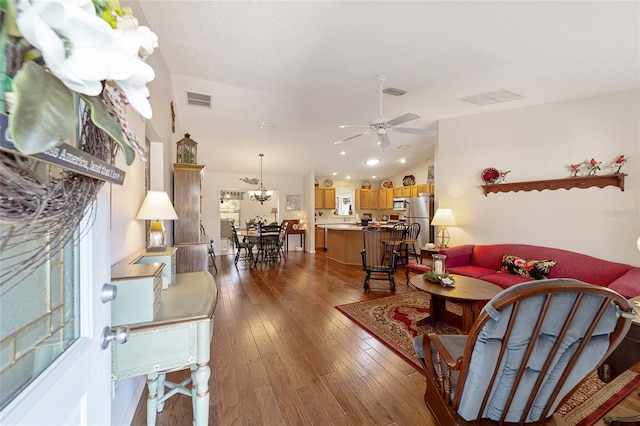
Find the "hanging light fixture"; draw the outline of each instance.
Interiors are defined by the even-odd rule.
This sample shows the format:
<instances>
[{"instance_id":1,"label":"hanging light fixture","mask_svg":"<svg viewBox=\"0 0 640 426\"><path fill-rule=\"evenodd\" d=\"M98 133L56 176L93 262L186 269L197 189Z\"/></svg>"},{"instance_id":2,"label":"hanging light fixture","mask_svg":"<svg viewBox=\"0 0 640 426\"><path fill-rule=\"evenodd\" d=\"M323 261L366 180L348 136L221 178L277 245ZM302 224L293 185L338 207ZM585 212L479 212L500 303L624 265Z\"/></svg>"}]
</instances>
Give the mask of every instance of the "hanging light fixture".
<instances>
[{"instance_id":1,"label":"hanging light fixture","mask_svg":"<svg viewBox=\"0 0 640 426\"><path fill-rule=\"evenodd\" d=\"M261 153L260 155L259 153L261 165L260 179L259 190L255 191L248 191L250 196L251 200L259 201L262 205L264 201L268 201L272 198L273 191L265 190L263 183L262 172L262 157L265 155Z\"/></svg>"}]
</instances>

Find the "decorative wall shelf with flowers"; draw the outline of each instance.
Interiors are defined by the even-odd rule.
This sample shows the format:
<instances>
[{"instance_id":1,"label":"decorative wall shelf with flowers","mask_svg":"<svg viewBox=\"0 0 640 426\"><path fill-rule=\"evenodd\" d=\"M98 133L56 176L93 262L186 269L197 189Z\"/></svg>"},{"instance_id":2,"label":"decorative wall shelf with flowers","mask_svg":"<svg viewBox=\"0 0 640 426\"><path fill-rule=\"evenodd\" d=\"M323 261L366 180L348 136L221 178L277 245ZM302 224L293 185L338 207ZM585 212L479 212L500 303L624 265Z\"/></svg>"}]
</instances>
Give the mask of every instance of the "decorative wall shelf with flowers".
<instances>
[{"instance_id":1,"label":"decorative wall shelf with flowers","mask_svg":"<svg viewBox=\"0 0 640 426\"><path fill-rule=\"evenodd\" d=\"M578 177L573 177L557 179L533 181L481 185L485 196L489 193L529 191L536 190L538 191L564 189L597 187L602 188L609 186L619 187L621 191L624 191L624 179L627 174L621 173L615 173L615 174Z\"/></svg>"}]
</instances>

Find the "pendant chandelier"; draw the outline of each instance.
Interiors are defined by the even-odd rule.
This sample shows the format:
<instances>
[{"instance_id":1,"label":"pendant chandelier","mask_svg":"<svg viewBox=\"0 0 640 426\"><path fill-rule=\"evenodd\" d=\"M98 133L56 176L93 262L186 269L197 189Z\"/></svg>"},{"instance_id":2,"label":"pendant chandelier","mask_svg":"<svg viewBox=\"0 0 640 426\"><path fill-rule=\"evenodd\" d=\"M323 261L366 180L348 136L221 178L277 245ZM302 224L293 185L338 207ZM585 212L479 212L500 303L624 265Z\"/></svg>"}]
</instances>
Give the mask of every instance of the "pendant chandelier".
<instances>
[{"instance_id":1,"label":"pendant chandelier","mask_svg":"<svg viewBox=\"0 0 640 426\"><path fill-rule=\"evenodd\" d=\"M262 205L265 201L269 201L272 197L273 191L265 190L263 183L262 174L262 158L265 154L259 154L260 158L261 166L260 179L259 190L255 191L248 191L250 196L251 200L259 201Z\"/></svg>"}]
</instances>

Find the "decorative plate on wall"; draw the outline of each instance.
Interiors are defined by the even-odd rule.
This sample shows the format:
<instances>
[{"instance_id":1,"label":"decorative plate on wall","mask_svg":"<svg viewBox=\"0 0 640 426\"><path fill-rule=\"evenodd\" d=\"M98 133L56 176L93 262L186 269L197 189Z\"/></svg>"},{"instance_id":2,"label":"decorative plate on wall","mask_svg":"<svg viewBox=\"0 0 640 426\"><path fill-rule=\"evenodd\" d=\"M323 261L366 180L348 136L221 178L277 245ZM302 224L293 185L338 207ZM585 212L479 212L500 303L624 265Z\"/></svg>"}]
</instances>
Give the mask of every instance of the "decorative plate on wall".
<instances>
[{"instance_id":1,"label":"decorative plate on wall","mask_svg":"<svg viewBox=\"0 0 640 426\"><path fill-rule=\"evenodd\" d=\"M489 168L485 168L481 173L481 180L487 184L491 184L495 182L499 177L501 173L496 169L491 167Z\"/></svg>"},{"instance_id":2,"label":"decorative plate on wall","mask_svg":"<svg viewBox=\"0 0 640 426\"><path fill-rule=\"evenodd\" d=\"M333 181L330 179L326 179L324 182L324 186L327 187L332 187L333 185Z\"/></svg>"},{"instance_id":3,"label":"decorative plate on wall","mask_svg":"<svg viewBox=\"0 0 640 426\"><path fill-rule=\"evenodd\" d=\"M414 185L415 183L415 177L412 175L408 175L403 178L403 186L407 186Z\"/></svg>"},{"instance_id":4,"label":"decorative plate on wall","mask_svg":"<svg viewBox=\"0 0 640 426\"><path fill-rule=\"evenodd\" d=\"M371 189L371 183L368 181L364 181L361 186L362 189Z\"/></svg>"},{"instance_id":5,"label":"decorative plate on wall","mask_svg":"<svg viewBox=\"0 0 640 426\"><path fill-rule=\"evenodd\" d=\"M381 188L385 189L390 188L391 184L392 183L388 180L383 180L381 183Z\"/></svg>"}]
</instances>

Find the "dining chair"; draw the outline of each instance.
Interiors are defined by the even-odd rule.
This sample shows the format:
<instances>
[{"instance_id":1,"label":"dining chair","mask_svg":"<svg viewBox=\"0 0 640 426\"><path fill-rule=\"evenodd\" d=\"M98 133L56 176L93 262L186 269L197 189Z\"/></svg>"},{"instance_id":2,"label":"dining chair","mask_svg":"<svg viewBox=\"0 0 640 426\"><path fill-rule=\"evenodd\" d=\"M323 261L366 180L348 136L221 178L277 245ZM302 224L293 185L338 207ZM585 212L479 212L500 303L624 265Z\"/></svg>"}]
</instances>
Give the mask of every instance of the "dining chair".
<instances>
[{"instance_id":1,"label":"dining chair","mask_svg":"<svg viewBox=\"0 0 640 426\"><path fill-rule=\"evenodd\" d=\"M214 239L210 239L208 245L208 256L209 260L208 264L209 268L214 267L217 274L217 271L218 273L216 262L216 256L213 243L214 243ZM200 223L200 234L201 236L205 236L207 235L206 230L202 223Z\"/></svg>"},{"instance_id":2,"label":"dining chair","mask_svg":"<svg viewBox=\"0 0 640 426\"><path fill-rule=\"evenodd\" d=\"M238 237L237 231L235 227L232 222L231 227L233 240L236 250L234 258L234 264L237 268L237 265L240 260L249 262L249 265L251 265L253 258L253 250L254 244L248 239L241 242ZM241 252L244 251L244 254Z\"/></svg>"},{"instance_id":3,"label":"dining chair","mask_svg":"<svg viewBox=\"0 0 640 426\"><path fill-rule=\"evenodd\" d=\"M209 240L208 249L209 263L209 267L214 267L217 274L217 271L218 273L216 262L216 256L214 248L214 241L215 240L211 239Z\"/></svg>"},{"instance_id":4,"label":"dining chair","mask_svg":"<svg viewBox=\"0 0 640 426\"><path fill-rule=\"evenodd\" d=\"M387 232L383 231L379 228L370 227L364 228L362 232L364 241L363 248L361 251L362 267L365 272L364 289L367 290L370 288L370 280L380 280L389 281L390 285L389 288L394 293L396 289L394 275L396 271L397 261L399 253L394 249L387 255L386 251L387 245L383 244L383 237Z\"/></svg>"},{"instance_id":5,"label":"dining chair","mask_svg":"<svg viewBox=\"0 0 640 426\"><path fill-rule=\"evenodd\" d=\"M281 256L285 261L286 263L286 250L285 252L287 234L288 228L288 221L282 221L281 225L280 226L278 244L278 250L279 256Z\"/></svg>"},{"instance_id":6,"label":"dining chair","mask_svg":"<svg viewBox=\"0 0 640 426\"><path fill-rule=\"evenodd\" d=\"M415 222L408 225L405 231L400 250L401 256L404 260L405 265L409 263L409 257L413 257L416 261L416 263L420 263L420 258L419 253L416 249L416 245L418 241L418 237L421 231L421 224Z\"/></svg>"},{"instance_id":7,"label":"dining chair","mask_svg":"<svg viewBox=\"0 0 640 426\"><path fill-rule=\"evenodd\" d=\"M278 256L279 252L278 243L280 227L279 225L276 226L267 225L258 227L259 236L257 242L257 251L253 261L255 266L259 263L265 263L273 261L279 261Z\"/></svg>"},{"instance_id":8,"label":"dining chair","mask_svg":"<svg viewBox=\"0 0 640 426\"><path fill-rule=\"evenodd\" d=\"M397 252L398 254L397 258L400 258L400 254L403 242L407 227L404 223L398 223L393 226L392 230L387 231L389 235L382 240L383 252L382 262L384 263L385 259L390 259L392 253Z\"/></svg>"},{"instance_id":9,"label":"dining chair","mask_svg":"<svg viewBox=\"0 0 640 426\"><path fill-rule=\"evenodd\" d=\"M544 424L551 420L566 424L553 413L567 397L608 357L624 338L630 327L634 312L629 302L619 294L605 287L585 283L571 279L551 279L517 284L499 293L484 306L468 335L438 335L431 333L415 337L414 345L426 371L425 403L441 426L462 425L518 423Z\"/></svg>"}]
</instances>

